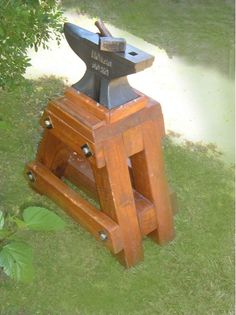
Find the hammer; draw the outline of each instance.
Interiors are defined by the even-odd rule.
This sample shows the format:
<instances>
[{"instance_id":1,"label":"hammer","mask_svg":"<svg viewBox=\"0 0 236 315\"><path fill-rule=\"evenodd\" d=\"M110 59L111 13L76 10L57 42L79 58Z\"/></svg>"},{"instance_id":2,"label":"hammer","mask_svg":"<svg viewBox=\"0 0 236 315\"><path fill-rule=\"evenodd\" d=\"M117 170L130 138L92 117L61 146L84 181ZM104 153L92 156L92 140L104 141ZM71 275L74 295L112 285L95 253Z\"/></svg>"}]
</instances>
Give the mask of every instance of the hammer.
<instances>
[{"instance_id":1,"label":"hammer","mask_svg":"<svg viewBox=\"0 0 236 315\"><path fill-rule=\"evenodd\" d=\"M99 29L101 35L99 39L99 46L101 51L114 52L124 52L126 48L126 43L125 39L121 38L114 38L105 25L101 19L100 19L95 22L96 27Z\"/></svg>"}]
</instances>

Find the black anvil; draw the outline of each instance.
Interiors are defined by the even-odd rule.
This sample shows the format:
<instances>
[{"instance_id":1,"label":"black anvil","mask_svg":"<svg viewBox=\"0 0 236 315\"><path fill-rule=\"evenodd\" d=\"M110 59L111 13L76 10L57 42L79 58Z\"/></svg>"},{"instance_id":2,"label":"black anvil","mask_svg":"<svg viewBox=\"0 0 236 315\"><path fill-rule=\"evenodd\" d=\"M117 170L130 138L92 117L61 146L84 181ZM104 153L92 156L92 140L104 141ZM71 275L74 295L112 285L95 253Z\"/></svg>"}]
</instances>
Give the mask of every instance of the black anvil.
<instances>
[{"instance_id":1,"label":"black anvil","mask_svg":"<svg viewBox=\"0 0 236 315\"><path fill-rule=\"evenodd\" d=\"M127 44L124 52L109 52L100 50L99 41L101 35L89 31L70 23L65 23L64 28L64 34L70 46L73 50L85 63L87 67L85 74L80 81L73 85L74 88L90 97L96 101L110 109L126 103L138 97L137 93L134 90L128 83L127 76L128 75L141 71L151 66L154 60L154 57L137 48Z\"/></svg>"}]
</instances>

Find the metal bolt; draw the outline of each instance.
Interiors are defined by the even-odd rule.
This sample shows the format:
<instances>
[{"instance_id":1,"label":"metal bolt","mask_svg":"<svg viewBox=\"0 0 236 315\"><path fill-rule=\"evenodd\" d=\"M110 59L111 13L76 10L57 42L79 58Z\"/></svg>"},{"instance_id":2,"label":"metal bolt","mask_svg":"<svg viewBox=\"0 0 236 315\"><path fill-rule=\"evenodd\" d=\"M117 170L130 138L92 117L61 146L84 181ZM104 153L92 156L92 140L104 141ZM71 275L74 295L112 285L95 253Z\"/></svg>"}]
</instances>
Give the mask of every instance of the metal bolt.
<instances>
[{"instance_id":1,"label":"metal bolt","mask_svg":"<svg viewBox=\"0 0 236 315\"><path fill-rule=\"evenodd\" d=\"M99 232L100 240L105 241L109 238L108 237L107 235L104 231L100 231L102 232Z\"/></svg>"},{"instance_id":2,"label":"metal bolt","mask_svg":"<svg viewBox=\"0 0 236 315\"><path fill-rule=\"evenodd\" d=\"M92 156L92 153L88 145L86 144L84 144L81 148L85 156L88 157Z\"/></svg>"},{"instance_id":3,"label":"metal bolt","mask_svg":"<svg viewBox=\"0 0 236 315\"><path fill-rule=\"evenodd\" d=\"M49 117L45 119L44 122L45 125L47 129L52 129L53 127L50 117Z\"/></svg>"},{"instance_id":4,"label":"metal bolt","mask_svg":"<svg viewBox=\"0 0 236 315\"><path fill-rule=\"evenodd\" d=\"M27 172L28 179L32 182L35 182L36 179L34 175L30 170L29 172Z\"/></svg>"}]
</instances>

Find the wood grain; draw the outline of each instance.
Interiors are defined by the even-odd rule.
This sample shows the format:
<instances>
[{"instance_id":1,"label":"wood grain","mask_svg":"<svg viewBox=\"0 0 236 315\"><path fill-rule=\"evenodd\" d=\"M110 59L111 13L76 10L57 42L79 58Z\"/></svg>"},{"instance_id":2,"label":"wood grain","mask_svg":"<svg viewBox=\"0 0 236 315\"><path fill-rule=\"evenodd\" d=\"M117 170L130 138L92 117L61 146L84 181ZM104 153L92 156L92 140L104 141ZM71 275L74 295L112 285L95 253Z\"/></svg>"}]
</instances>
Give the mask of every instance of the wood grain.
<instances>
[{"instance_id":1,"label":"wood grain","mask_svg":"<svg viewBox=\"0 0 236 315\"><path fill-rule=\"evenodd\" d=\"M108 238L103 244L115 254L119 253L123 247L121 232L119 225L107 216L97 209L84 199L80 195L70 188L46 168L46 167L39 163L28 164L27 171L31 170L35 176L36 180L31 184L35 190L47 196L64 209L78 222L84 227L98 240L100 240L99 232L103 231L107 234Z\"/></svg>"},{"instance_id":2,"label":"wood grain","mask_svg":"<svg viewBox=\"0 0 236 315\"><path fill-rule=\"evenodd\" d=\"M103 120L110 124L120 121L134 113L135 113L146 106L148 99L146 96L138 91L136 91L139 97L129 102L114 109L109 110L105 107L95 101L82 93L79 92L73 88L68 88L65 92L65 96L74 104L75 108L80 109L78 110L84 109L85 111L90 113L97 117L98 119Z\"/></svg>"},{"instance_id":3,"label":"wood grain","mask_svg":"<svg viewBox=\"0 0 236 315\"><path fill-rule=\"evenodd\" d=\"M64 176L66 178L78 187L84 191L92 198L99 200L97 189L104 189L100 193L101 198L100 202L105 210L109 202L108 198L111 198L111 192L109 188L107 176L105 168L103 169L96 170L97 180L97 187L95 181L92 170L87 160L81 160L75 157L69 160L68 165L65 171ZM137 216L141 233L143 237L156 229L156 218L155 211L153 205L149 200L133 189L134 200L136 209ZM115 210L112 203L111 207L108 209L113 209L113 211L110 210L107 214L115 220L116 220Z\"/></svg>"},{"instance_id":4,"label":"wood grain","mask_svg":"<svg viewBox=\"0 0 236 315\"><path fill-rule=\"evenodd\" d=\"M67 165L70 154L70 150L67 145L66 145L48 130L46 129L44 132L42 139L39 144L36 156L36 160L44 165L55 174L59 177L61 177L64 173L65 169Z\"/></svg>"},{"instance_id":5,"label":"wood grain","mask_svg":"<svg viewBox=\"0 0 236 315\"><path fill-rule=\"evenodd\" d=\"M142 128L143 132L144 150L141 152L131 157L131 160L136 190L146 197L154 204L155 208L157 224L157 229L149 235L159 244L165 244L174 238L173 217L173 211L172 211L167 181L165 176L163 155L161 143L161 135L163 131L159 129L162 128L160 121L150 121L143 124Z\"/></svg>"},{"instance_id":6,"label":"wood grain","mask_svg":"<svg viewBox=\"0 0 236 315\"><path fill-rule=\"evenodd\" d=\"M87 138L77 130L72 127L67 121L60 118L56 114L51 112L47 109L46 109L42 118L41 121L42 126L44 127L44 120L49 117L53 124L53 128L48 130L46 137L50 134L50 136L54 136L55 139L61 139L61 142L70 148L71 151L75 152L82 158L85 156L81 148L84 144L88 144L91 150L92 154L90 161L95 164L99 167L103 166L105 163L102 150L101 145L98 144L95 146L94 142L93 142ZM51 149L53 151L53 145Z\"/></svg>"},{"instance_id":7,"label":"wood grain","mask_svg":"<svg viewBox=\"0 0 236 315\"><path fill-rule=\"evenodd\" d=\"M132 188L129 173L126 155L122 136L115 138L104 146L104 154L106 162L106 168L98 170L93 168L96 185L98 189L98 193L102 210L105 213L118 223L121 229L121 233L123 238L124 250L118 257L121 263L127 267L131 267L143 259L143 251L141 241L141 234L138 222Z\"/></svg>"},{"instance_id":8,"label":"wood grain","mask_svg":"<svg viewBox=\"0 0 236 315\"><path fill-rule=\"evenodd\" d=\"M52 199L64 209L99 240L99 233L104 231L109 237L104 243L125 267L133 266L143 259L142 237L148 235L160 244L164 244L172 239L174 235L173 218L173 211L176 211L176 197L174 191L170 194L165 174L161 140L165 133L162 113L160 104L154 100L138 92L138 98L115 109L109 110L83 94L69 87L63 97L50 101L41 119L41 124L45 129L35 162L27 166L36 175L36 181L31 183L34 189ZM64 183L60 178L66 178L92 196L99 200L101 211L97 209ZM81 147L86 144L92 153L90 157L86 158ZM45 121L49 117L53 125L51 129L46 128Z\"/></svg>"}]
</instances>

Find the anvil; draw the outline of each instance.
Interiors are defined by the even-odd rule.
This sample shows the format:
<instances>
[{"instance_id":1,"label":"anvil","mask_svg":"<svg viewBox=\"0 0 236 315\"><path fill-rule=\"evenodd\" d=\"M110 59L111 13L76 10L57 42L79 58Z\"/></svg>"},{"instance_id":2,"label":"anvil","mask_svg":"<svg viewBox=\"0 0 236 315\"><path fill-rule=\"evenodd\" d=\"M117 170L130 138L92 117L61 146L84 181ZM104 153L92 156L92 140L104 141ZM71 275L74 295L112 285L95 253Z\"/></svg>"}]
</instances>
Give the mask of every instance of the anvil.
<instances>
[{"instance_id":1,"label":"anvil","mask_svg":"<svg viewBox=\"0 0 236 315\"><path fill-rule=\"evenodd\" d=\"M151 66L154 60L153 56L137 48L127 44L124 52L114 52L100 51L99 44L100 35L92 32L70 23L64 23L64 34L70 46L73 50L85 63L87 68L85 73L81 80L74 84L73 87L80 92L85 94L109 109L122 105L138 97L138 95L132 87L128 84L127 76L145 69Z\"/></svg>"}]
</instances>

